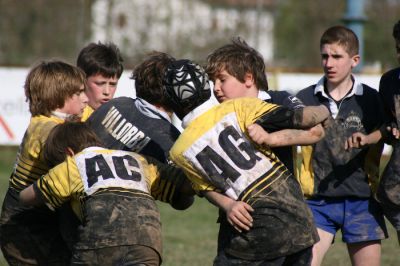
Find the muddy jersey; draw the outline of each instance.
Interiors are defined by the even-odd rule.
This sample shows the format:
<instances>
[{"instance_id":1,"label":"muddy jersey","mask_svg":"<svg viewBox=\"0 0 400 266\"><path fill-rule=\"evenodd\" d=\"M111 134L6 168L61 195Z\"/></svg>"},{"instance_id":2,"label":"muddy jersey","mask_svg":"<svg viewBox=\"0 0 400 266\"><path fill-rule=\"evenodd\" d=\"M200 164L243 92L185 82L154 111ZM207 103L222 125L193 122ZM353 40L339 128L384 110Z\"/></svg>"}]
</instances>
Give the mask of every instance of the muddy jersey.
<instances>
[{"instance_id":1,"label":"muddy jersey","mask_svg":"<svg viewBox=\"0 0 400 266\"><path fill-rule=\"evenodd\" d=\"M305 106L297 97L291 95L285 91L269 91L267 92L263 91L259 91L258 98L267 102L287 107L291 109L302 108ZM293 175L294 173L294 169L295 167L293 158L296 154L296 147L276 147L271 149L272 150Z\"/></svg>"},{"instance_id":2,"label":"muddy jersey","mask_svg":"<svg viewBox=\"0 0 400 266\"><path fill-rule=\"evenodd\" d=\"M400 231L400 140L394 140L390 143L393 147L391 157L382 175L377 193L378 199L382 205L385 215L395 228ZM400 117L400 68L395 68L383 74L380 81L379 92L383 100L386 113L388 120L399 127Z\"/></svg>"},{"instance_id":3,"label":"muddy jersey","mask_svg":"<svg viewBox=\"0 0 400 266\"><path fill-rule=\"evenodd\" d=\"M300 91L297 96L306 105L316 106L322 104L326 106L330 111L333 121L329 127L325 129L325 137L315 144L302 147L302 162L298 177L304 193L308 197L318 196L331 197L348 197L369 198L371 194L371 187L375 190L379 176L379 163L383 145L380 143L357 149L345 150L345 140L356 132L368 134L380 128L384 121L383 106L377 91L359 82L354 77L354 84L350 93L338 102L329 97L324 89L324 77L318 83Z\"/></svg>"},{"instance_id":4,"label":"muddy jersey","mask_svg":"<svg viewBox=\"0 0 400 266\"><path fill-rule=\"evenodd\" d=\"M391 119L394 123L400 121L400 68L396 68L389 71L383 74L381 78L379 88L379 92L382 97L383 102L386 113Z\"/></svg>"},{"instance_id":5,"label":"muddy jersey","mask_svg":"<svg viewBox=\"0 0 400 266\"><path fill-rule=\"evenodd\" d=\"M17 155L16 162L10 180L10 187L18 191L20 191L28 186L38 179L49 170L49 167L43 158L42 151L46 140L53 127L60 123L63 123L64 120L54 116L49 117L40 115L41 116L35 116L31 118L30 123L25 133Z\"/></svg>"},{"instance_id":6,"label":"muddy jersey","mask_svg":"<svg viewBox=\"0 0 400 266\"><path fill-rule=\"evenodd\" d=\"M117 150L112 150L96 147L89 147L72 157L68 157L66 161L57 166L35 183L35 189L39 191L46 203L53 209L61 206L64 202L71 200L73 206L81 206L73 210L81 218L83 228L79 228L79 241L75 246L79 249L87 249L111 246L139 244L154 247L161 255L159 212L151 195L154 189L158 189L157 183L162 175L174 175L178 173L175 168L147 162L145 158L135 153ZM156 233L154 238L147 236ZM99 208L100 204L105 206Z\"/></svg>"},{"instance_id":7,"label":"muddy jersey","mask_svg":"<svg viewBox=\"0 0 400 266\"><path fill-rule=\"evenodd\" d=\"M153 107L149 104L141 104L146 102L141 99L134 99L127 97L120 97L113 99L99 107L89 118L88 121L91 127L102 141L107 148L112 149L124 150L137 152L141 154L151 156L162 162L167 162L168 153L173 144L180 134L179 130L174 127L169 120Z\"/></svg>"},{"instance_id":8,"label":"muddy jersey","mask_svg":"<svg viewBox=\"0 0 400 266\"><path fill-rule=\"evenodd\" d=\"M313 225L311 214L303 199L299 185L291 174L270 149L259 150L245 133L247 127L263 115L276 113L278 115L283 113L276 110L285 108L254 98L242 98L227 101L219 105L215 105L208 101L197 108L186 116L183 121L185 129L171 150L170 154L173 161L184 170L191 180L196 191L200 194L205 191L217 191L235 200L241 200L251 205L255 210L251 215L257 220L256 225L247 234L233 234L224 246L232 255L248 259L262 259L280 256L303 249L314 244ZM264 123L271 124L278 120L281 127L285 122L288 128L293 120L269 115L270 120L264 120ZM290 224L283 232L278 229L283 224ZM269 213L271 209L276 210L275 214ZM278 215L279 219L272 218Z\"/></svg>"}]
</instances>

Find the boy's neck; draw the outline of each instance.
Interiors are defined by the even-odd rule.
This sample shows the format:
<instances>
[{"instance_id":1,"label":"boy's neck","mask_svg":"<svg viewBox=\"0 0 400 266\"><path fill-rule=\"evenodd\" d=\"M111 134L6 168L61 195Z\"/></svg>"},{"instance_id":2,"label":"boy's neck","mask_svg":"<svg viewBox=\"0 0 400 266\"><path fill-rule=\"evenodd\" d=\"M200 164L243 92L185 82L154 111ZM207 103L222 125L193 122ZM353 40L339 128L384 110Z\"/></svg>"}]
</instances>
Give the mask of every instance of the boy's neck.
<instances>
[{"instance_id":1,"label":"boy's neck","mask_svg":"<svg viewBox=\"0 0 400 266\"><path fill-rule=\"evenodd\" d=\"M325 87L330 96L336 101L338 101L342 99L352 90L354 81L353 80L351 76L348 76L350 77L337 84L331 83L328 81L326 81Z\"/></svg>"},{"instance_id":2,"label":"boy's neck","mask_svg":"<svg viewBox=\"0 0 400 266\"><path fill-rule=\"evenodd\" d=\"M52 115L61 119L65 120L73 116L74 115L68 114L66 113L61 111L58 109L55 110L51 112Z\"/></svg>"}]
</instances>

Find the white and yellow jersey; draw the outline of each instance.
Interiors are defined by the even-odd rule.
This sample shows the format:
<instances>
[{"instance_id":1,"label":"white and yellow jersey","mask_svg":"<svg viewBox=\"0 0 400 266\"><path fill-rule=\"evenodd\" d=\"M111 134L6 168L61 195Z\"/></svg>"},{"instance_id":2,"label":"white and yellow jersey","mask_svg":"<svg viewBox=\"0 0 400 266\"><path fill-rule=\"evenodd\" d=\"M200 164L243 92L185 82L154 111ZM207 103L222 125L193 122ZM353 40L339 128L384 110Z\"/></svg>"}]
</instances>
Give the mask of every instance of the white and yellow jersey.
<instances>
[{"instance_id":1,"label":"white and yellow jersey","mask_svg":"<svg viewBox=\"0 0 400 266\"><path fill-rule=\"evenodd\" d=\"M184 170L193 183L196 191L215 190L223 193L233 199L245 201L267 191L270 185L280 180L284 180L290 173L270 149L266 147L262 148L253 143L246 134L248 126L252 124L260 117L282 107L254 98L242 98L228 101L212 107L208 106L210 102L205 103L197 108L184 119L184 124L189 119L193 118L178 139L170 152L171 158L176 164Z\"/></svg>"},{"instance_id":2,"label":"white and yellow jersey","mask_svg":"<svg viewBox=\"0 0 400 266\"><path fill-rule=\"evenodd\" d=\"M77 215L81 218L81 211L77 208L85 197L94 195L99 190L119 191L130 192L136 196L151 197L152 190L158 188L161 175L165 173L158 164L148 163L144 157L136 153L118 150L110 150L98 147L89 147L72 157L68 157L66 161L51 169L48 173L35 183L36 188L39 190L49 207L54 208L60 207L66 201L71 200ZM172 170L171 174L175 174Z\"/></svg>"}]
</instances>

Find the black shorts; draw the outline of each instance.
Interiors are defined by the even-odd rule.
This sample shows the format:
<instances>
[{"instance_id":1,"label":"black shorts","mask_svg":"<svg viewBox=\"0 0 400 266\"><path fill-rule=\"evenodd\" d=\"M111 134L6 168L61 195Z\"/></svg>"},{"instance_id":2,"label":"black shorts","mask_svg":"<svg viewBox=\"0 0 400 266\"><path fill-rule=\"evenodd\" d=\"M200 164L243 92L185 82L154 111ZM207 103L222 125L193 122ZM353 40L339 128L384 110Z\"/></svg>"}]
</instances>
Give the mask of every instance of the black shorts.
<instances>
[{"instance_id":1,"label":"black shorts","mask_svg":"<svg viewBox=\"0 0 400 266\"><path fill-rule=\"evenodd\" d=\"M32 207L26 207L19 203L19 194L16 190L9 188L5 197L3 204L0 221L0 241L1 249L5 258L10 265L69 265L71 254L61 237L58 226L56 214L50 210L45 206L40 208Z\"/></svg>"}]
</instances>

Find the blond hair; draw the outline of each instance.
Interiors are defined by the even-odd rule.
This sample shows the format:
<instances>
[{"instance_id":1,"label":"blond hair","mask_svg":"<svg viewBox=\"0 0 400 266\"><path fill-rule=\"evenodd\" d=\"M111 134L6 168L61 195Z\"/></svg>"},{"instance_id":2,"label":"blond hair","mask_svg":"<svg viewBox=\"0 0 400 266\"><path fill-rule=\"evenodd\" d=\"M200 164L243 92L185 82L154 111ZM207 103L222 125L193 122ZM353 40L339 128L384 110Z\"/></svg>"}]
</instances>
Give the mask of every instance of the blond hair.
<instances>
[{"instance_id":1,"label":"blond hair","mask_svg":"<svg viewBox=\"0 0 400 266\"><path fill-rule=\"evenodd\" d=\"M41 115L48 116L55 110L64 106L66 100L82 90L82 86L86 89L86 77L83 71L76 67L61 61L42 61L31 69L26 79L24 87L26 100L29 104L29 109L32 115L32 116Z\"/></svg>"}]
</instances>

